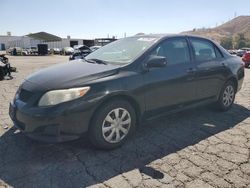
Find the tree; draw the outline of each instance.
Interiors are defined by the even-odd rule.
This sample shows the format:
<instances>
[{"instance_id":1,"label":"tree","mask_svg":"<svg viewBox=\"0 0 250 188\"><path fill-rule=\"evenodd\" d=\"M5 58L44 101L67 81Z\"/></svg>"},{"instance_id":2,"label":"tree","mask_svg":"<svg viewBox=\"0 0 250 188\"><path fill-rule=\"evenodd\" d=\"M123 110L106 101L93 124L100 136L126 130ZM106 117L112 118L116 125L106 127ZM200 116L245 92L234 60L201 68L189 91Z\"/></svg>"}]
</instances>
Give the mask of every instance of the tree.
<instances>
[{"instance_id":1,"label":"tree","mask_svg":"<svg viewBox=\"0 0 250 188\"><path fill-rule=\"evenodd\" d=\"M221 39L221 45L226 49L232 49L233 47L233 38L231 37L225 37Z\"/></svg>"},{"instance_id":2,"label":"tree","mask_svg":"<svg viewBox=\"0 0 250 188\"><path fill-rule=\"evenodd\" d=\"M247 39L246 43L246 47L250 48L250 39Z\"/></svg>"},{"instance_id":3,"label":"tree","mask_svg":"<svg viewBox=\"0 0 250 188\"><path fill-rule=\"evenodd\" d=\"M242 33L239 33L235 38L235 47L238 49L240 49L244 47L250 47L250 40L244 37L246 36Z\"/></svg>"},{"instance_id":4,"label":"tree","mask_svg":"<svg viewBox=\"0 0 250 188\"><path fill-rule=\"evenodd\" d=\"M246 47L246 42L244 40L240 40L238 43L238 49L240 49L244 47Z\"/></svg>"}]
</instances>

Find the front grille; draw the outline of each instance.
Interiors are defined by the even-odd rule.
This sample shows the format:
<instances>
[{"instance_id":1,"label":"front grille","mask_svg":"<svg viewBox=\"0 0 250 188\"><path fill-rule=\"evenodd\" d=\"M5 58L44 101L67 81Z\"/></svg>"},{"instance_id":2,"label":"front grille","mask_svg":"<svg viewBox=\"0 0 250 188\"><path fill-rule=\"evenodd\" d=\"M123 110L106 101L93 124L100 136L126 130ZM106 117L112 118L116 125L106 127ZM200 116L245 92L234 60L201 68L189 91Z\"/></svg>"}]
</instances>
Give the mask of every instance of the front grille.
<instances>
[{"instance_id":1,"label":"front grille","mask_svg":"<svg viewBox=\"0 0 250 188\"><path fill-rule=\"evenodd\" d=\"M33 95L33 93L27 90L23 89L21 89L19 95L19 99L24 102L27 102Z\"/></svg>"}]
</instances>

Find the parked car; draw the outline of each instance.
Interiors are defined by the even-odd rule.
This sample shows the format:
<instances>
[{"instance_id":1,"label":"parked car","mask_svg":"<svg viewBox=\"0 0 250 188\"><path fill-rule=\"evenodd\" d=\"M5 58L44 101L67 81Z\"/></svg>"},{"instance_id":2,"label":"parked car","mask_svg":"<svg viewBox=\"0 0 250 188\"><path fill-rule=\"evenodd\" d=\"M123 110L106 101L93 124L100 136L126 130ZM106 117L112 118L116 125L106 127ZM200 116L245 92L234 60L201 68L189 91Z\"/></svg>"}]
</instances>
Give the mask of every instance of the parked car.
<instances>
[{"instance_id":1,"label":"parked car","mask_svg":"<svg viewBox=\"0 0 250 188\"><path fill-rule=\"evenodd\" d=\"M73 48L75 50L80 50L78 49L82 50L80 49L90 48L88 46L84 45L74 45Z\"/></svg>"},{"instance_id":2,"label":"parked car","mask_svg":"<svg viewBox=\"0 0 250 188\"><path fill-rule=\"evenodd\" d=\"M242 48L237 51L237 56L242 57L243 57L243 56L246 52L250 51L250 48Z\"/></svg>"},{"instance_id":3,"label":"parked car","mask_svg":"<svg viewBox=\"0 0 250 188\"><path fill-rule=\"evenodd\" d=\"M72 55L71 54L69 58L70 62L72 60L80 59L84 59L84 57L85 57L92 52L88 50L81 51L79 50L75 51L74 52Z\"/></svg>"},{"instance_id":4,"label":"parked car","mask_svg":"<svg viewBox=\"0 0 250 188\"><path fill-rule=\"evenodd\" d=\"M244 76L244 67L240 58L231 55L224 49L212 41L205 38L180 35L138 35L140 36L129 37L115 41L86 56L84 60L61 64L44 69L32 74L22 83L10 105L9 114L15 125L29 137L48 142L57 142L78 139L83 133L87 133L91 141L96 147L108 149L115 148L123 144L133 133L139 123L171 113L190 108L212 103L219 109L223 111L229 110L233 105L236 93L241 89Z\"/></svg>"},{"instance_id":5,"label":"parked car","mask_svg":"<svg viewBox=\"0 0 250 188\"><path fill-rule=\"evenodd\" d=\"M66 47L61 50L61 55L72 55L74 53L74 49L71 47Z\"/></svg>"},{"instance_id":6,"label":"parked car","mask_svg":"<svg viewBox=\"0 0 250 188\"><path fill-rule=\"evenodd\" d=\"M244 61L245 65L246 68L250 66L250 52L247 52L243 55L242 60Z\"/></svg>"},{"instance_id":7,"label":"parked car","mask_svg":"<svg viewBox=\"0 0 250 188\"><path fill-rule=\"evenodd\" d=\"M91 50L88 46L84 45L78 45L74 47L74 50L77 51L91 51Z\"/></svg>"},{"instance_id":8,"label":"parked car","mask_svg":"<svg viewBox=\"0 0 250 188\"><path fill-rule=\"evenodd\" d=\"M90 49L92 52L102 47L100 46L91 46Z\"/></svg>"},{"instance_id":9,"label":"parked car","mask_svg":"<svg viewBox=\"0 0 250 188\"><path fill-rule=\"evenodd\" d=\"M11 47L7 49L6 52L8 55L11 55L13 50L13 47Z\"/></svg>"},{"instance_id":10,"label":"parked car","mask_svg":"<svg viewBox=\"0 0 250 188\"><path fill-rule=\"evenodd\" d=\"M74 53L69 57L69 60L82 59L92 52L92 51L88 46L82 45L81 46L75 47Z\"/></svg>"},{"instance_id":11,"label":"parked car","mask_svg":"<svg viewBox=\"0 0 250 188\"><path fill-rule=\"evenodd\" d=\"M237 50L237 51L236 55L240 57L242 57L244 55L245 51L243 50Z\"/></svg>"},{"instance_id":12,"label":"parked car","mask_svg":"<svg viewBox=\"0 0 250 188\"><path fill-rule=\"evenodd\" d=\"M249 52L247 51L250 51L250 48L246 47L245 48L241 48L241 50Z\"/></svg>"},{"instance_id":13,"label":"parked car","mask_svg":"<svg viewBox=\"0 0 250 188\"><path fill-rule=\"evenodd\" d=\"M30 47L30 51L29 49L31 55L38 55L38 47L34 46Z\"/></svg>"},{"instance_id":14,"label":"parked car","mask_svg":"<svg viewBox=\"0 0 250 188\"><path fill-rule=\"evenodd\" d=\"M21 50L23 51L21 52L23 56L31 55L30 54L30 50L25 48Z\"/></svg>"},{"instance_id":15,"label":"parked car","mask_svg":"<svg viewBox=\"0 0 250 188\"><path fill-rule=\"evenodd\" d=\"M60 54L61 52L60 48L51 48L50 50L50 54Z\"/></svg>"},{"instance_id":16,"label":"parked car","mask_svg":"<svg viewBox=\"0 0 250 188\"><path fill-rule=\"evenodd\" d=\"M22 55L22 48L18 47L13 47L9 48L6 52L7 52L7 54L15 56L18 55Z\"/></svg>"},{"instance_id":17,"label":"parked car","mask_svg":"<svg viewBox=\"0 0 250 188\"><path fill-rule=\"evenodd\" d=\"M232 55L237 55L237 50L228 50L228 52Z\"/></svg>"},{"instance_id":18,"label":"parked car","mask_svg":"<svg viewBox=\"0 0 250 188\"><path fill-rule=\"evenodd\" d=\"M11 76L11 72L16 72L17 68L16 70L16 67L12 67L9 62L9 60L6 56L5 58L5 54L0 54L0 81L4 79L7 74L11 80L13 77Z\"/></svg>"}]
</instances>

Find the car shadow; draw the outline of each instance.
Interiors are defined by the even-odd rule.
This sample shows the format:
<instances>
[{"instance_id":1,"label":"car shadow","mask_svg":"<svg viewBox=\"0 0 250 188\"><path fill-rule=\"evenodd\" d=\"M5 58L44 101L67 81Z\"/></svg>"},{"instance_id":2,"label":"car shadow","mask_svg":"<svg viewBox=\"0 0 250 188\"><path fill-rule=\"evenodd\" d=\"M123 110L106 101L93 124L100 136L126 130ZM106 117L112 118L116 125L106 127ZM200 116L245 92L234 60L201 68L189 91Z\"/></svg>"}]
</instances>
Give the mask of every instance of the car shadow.
<instances>
[{"instance_id":1,"label":"car shadow","mask_svg":"<svg viewBox=\"0 0 250 188\"><path fill-rule=\"evenodd\" d=\"M0 184L3 180L6 184L15 187L85 187L106 181L120 174L136 169L145 174L155 179L160 179L164 178L164 174L146 165L156 160L195 144L213 135L232 128L250 116L250 110L242 106L235 104L231 110L223 113L211 110L204 107L182 112L168 116L164 118L144 124L138 128L137 133L124 145L120 148L108 151L98 150L94 149L85 137L72 142L57 144L47 144L34 141L27 138L22 134L18 133L14 127L0 137Z\"/></svg>"}]
</instances>

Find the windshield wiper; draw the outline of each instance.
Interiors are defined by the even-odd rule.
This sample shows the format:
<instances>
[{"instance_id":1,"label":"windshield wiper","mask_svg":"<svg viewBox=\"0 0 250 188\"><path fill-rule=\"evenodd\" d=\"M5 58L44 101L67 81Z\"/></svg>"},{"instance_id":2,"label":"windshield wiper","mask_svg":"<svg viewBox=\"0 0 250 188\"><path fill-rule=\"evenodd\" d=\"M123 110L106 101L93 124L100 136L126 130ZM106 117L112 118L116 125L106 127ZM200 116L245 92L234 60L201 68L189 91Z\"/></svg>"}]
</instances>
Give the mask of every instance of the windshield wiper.
<instances>
[{"instance_id":1,"label":"windshield wiper","mask_svg":"<svg viewBox=\"0 0 250 188\"><path fill-rule=\"evenodd\" d=\"M106 61L98 59L83 59L86 61L90 63L94 63L107 65L108 63Z\"/></svg>"}]
</instances>

